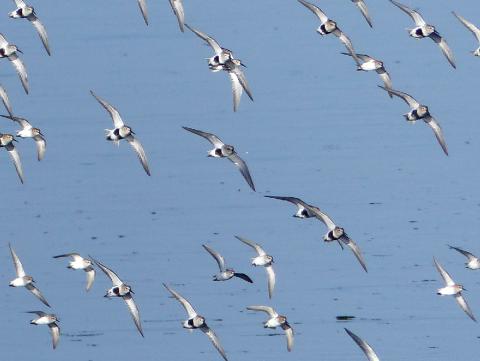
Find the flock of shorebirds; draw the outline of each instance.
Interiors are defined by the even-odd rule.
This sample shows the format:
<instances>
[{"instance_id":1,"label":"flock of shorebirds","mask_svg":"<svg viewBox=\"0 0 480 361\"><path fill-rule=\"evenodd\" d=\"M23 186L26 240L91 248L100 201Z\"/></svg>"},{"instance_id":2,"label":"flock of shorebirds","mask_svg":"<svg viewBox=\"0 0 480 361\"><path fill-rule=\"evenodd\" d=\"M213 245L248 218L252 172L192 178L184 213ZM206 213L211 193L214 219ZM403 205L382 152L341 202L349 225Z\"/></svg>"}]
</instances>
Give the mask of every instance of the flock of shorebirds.
<instances>
[{"instance_id":1,"label":"flock of shorebirds","mask_svg":"<svg viewBox=\"0 0 480 361\"><path fill-rule=\"evenodd\" d=\"M411 109L404 116L409 123L421 120L430 126L444 153L448 155L447 145L440 124L431 114L429 108L408 94L394 89L391 78L383 62L365 54L357 53L350 38L318 6L303 0L297 0L315 15L321 23L316 31L323 36L334 34L346 48L345 54L353 59L359 71L376 71L383 83L381 87L391 98L398 97L405 101ZM186 24L182 0L169 0L182 32L187 28L210 46L215 53L208 59L208 67L213 72L226 71L231 81L233 96L233 110L237 112L243 92L253 101L253 96L242 68L246 66L229 50L223 47L212 37ZM66 253L53 258L71 257L68 268L85 271L87 279L86 291L93 286L96 266L112 281L112 287L107 290L105 297L120 297L125 301L139 334L144 335L139 311L135 303L131 286L125 284L113 270L91 256L84 257L77 253ZM359 246L348 235L345 230L337 224L321 209L298 198L282 196L264 196L269 198L289 202L296 207L295 218L316 218L326 226L327 232L323 238L325 242L337 242L343 250L345 245L351 250L366 273L367 266ZM146 153L131 127L125 124L116 108L90 90L92 95L109 114L113 121L114 129L106 129L106 139L118 145L121 140L126 140L137 155L146 174L151 175ZM417 39L430 38L437 44L451 66L456 67L453 54L445 39L434 26L427 23L419 12L394 0L389 0L392 4L411 17L416 26L408 30L410 36ZM250 188L255 192L255 186L246 162L238 155L233 146L225 143L215 134L187 127L182 127L187 131L204 138L214 146L208 153L209 157L229 159L238 169ZM190 330L199 329L205 333L223 358L227 361L227 356L217 336L207 324L205 318L199 314L187 300L175 290L164 283L165 288L184 308L189 318L183 322L183 327ZM0 96L9 115L1 116L18 123L21 128L15 135L21 138L32 138L36 143L39 162L44 158L46 149L45 137L39 128L33 127L27 120L14 115L6 90L0 86ZM272 299L275 285L274 258L265 251L262 246L250 240L236 236L238 240L252 248L257 255L250 261L253 266L264 267L267 275L268 295ZM438 289L437 294L454 296L460 307L472 320L476 320L462 293L464 287L456 282L434 257L434 264L445 283L445 287ZM12 18L28 20L35 28L47 53L51 55L47 32L33 8L22 0L14 0L17 8L8 15ZM294 341L294 332L286 317L277 313L271 306L258 305L246 307L249 310L263 312L270 318L263 324L265 328L282 328L286 336L288 352L292 350ZM17 72L25 92L29 91L27 71L19 55L20 50L0 33L0 58L8 58ZM50 305L37 287L33 278L26 273L18 256L10 244L10 250L17 277L10 282L11 287L25 287L46 306ZM236 277L248 283L254 282L247 274L238 272L228 267L222 255L207 245L202 246L218 263L219 273L213 276L213 281L226 281ZM60 337L60 330L56 315L40 311L29 311L38 316L30 322L36 325L48 325L52 336L53 348L57 347ZM20 156L14 143L16 139L12 134L0 134L0 146L7 150L12 159L21 182L24 178ZM349 330L345 329L371 361L379 359L369 344ZM466 267L470 269L480 269L480 259L465 250L449 246L467 257ZM360 10L369 26L374 27L364 0L351 0ZM480 40L480 30L473 24L453 11L455 17ZM137 0L144 20L148 26L147 4L145 0ZM471 53L480 57L480 47Z\"/></svg>"}]
</instances>

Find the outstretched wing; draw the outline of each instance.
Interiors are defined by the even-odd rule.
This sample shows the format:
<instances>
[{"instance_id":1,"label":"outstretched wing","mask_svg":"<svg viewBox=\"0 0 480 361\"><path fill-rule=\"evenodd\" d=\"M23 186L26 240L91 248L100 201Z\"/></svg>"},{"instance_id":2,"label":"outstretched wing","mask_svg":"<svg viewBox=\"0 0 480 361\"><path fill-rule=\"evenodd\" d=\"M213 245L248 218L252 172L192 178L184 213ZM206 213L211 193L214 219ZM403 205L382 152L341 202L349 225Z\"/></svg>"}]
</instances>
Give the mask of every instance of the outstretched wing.
<instances>
[{"instance_id":1,"label":"outstretched wing","mask_svg":"<svg viewBox=\"0 0 480 361\"><path fill-rule=\"evenodd\" d=\"M53 348L54 350L57 346L60 338L60 329L57 323L55 322L48 324L49 328L51 332L52 338L52 342Z\"/></svg>"},{"instance_id":2,"label":"outstretched wing","mask_svg":"<svg viewBox=\"0 0 480 361\"><path fill-rule=\"evenodd\" d=\"M234 237L246 244L255 249L255 250L259 256L267 255L266 254L266 253L261 246L260 246L256 243L250 240L243 238L239 236L236 236Z\"/></svg>"},{"instance_id":3,"label":"outstretched wing","mask_svg":"<svg viewBox=\"0 0 480 361\"><path fill-rule=\"evenodd\" d=\"M212 329L210 328L205 324L199 328L204 332L211 341L213 345L217 350L223 358L226 361L228 361L226 354L221 344L220 343L218 338Z\"/></svg>"},{"instance_id":4,"label":"outstretched wing","mask_svg":"<svg viewBox=\"0 0 480 361\"><path fill-rule=\"evenodd\" d=\"M210 36L191 27L187 24L185 23L184 25L199 37L206 42L213 48L214 52L218 55L222 54L223 50L219 44L215 39Z\"/></svg>"},{"instance_id":5,"label":"outstretched wing","mask_svg":"<svg viewBox=\"0 0 480 361\"><path fill-rule=\"evenodd\" d=\"M225 261L222 255L216 251L204 244L202 246L216 261L220 270L220 272L224 272L226 270Z\"/></svg>"},{"instance_id":6,"label":"outstretched wing","mask_svg":"<svg viewBox=\"0 0 480 361\"><path fill-rule=\"evenodd\" d=\"M90 91L90 92L99 103L105 108L112 118L115 128L120 128L124 126L124 123L117 109L111 105L103 99L99 97L91 90Z\"/></svg>"},{"instance_id":7,"label":"outstretched wing","mask_svg":"<svg viewBox=\"0 0 480 361\"><path fill-rule=\"evenodd\" d=\"M457 251L462 254L468 258L468 260L471 260L476 258L476 256L475 256L471 253L462 249L452 246L449 245L450 249L453 249Z\"/></svg>"},{"instance_id":8,"label":"outstretched wing","mask_svg":"<svg viewBox=\"0 0 480 361\"><path fill-rule=\"evenodd\" d=\"M38 288L32 283L28 283L25 287L34 295L43 303L47 306L50 307L51 307L47 301Z\"/></svg>"},{"instance_id":9,"label":"outstretched wing","mask_svg":"<svg viewBox=\"0 0 480 361\"><path fill-rule=\"evenodd\" d=\"M274 270L272 265L270 265L265 267L265 270L267 274L268 288L269 298L271 299L273 295L273 291L275 286L275 283L276 279Z\"/></svg>"},{"instance_id":10,"label":"outstretched wing","mask_svg":"<svg viewBox=\"0 0 480 361\"><path fill-rule=\"evenodd\" d=\"M448 151L445 139L444 138L442 130L439 124L433 117L430 116L424 119L424 120L429 126L433 131L437 140L445 154L448 156Z\"/></svg>"},{"instance_id":11,"label":"outstretched wing","mask_svg":"<svg viewBox=\"0 0 480 361\"><path fill-rule=\"evenodd\" d=\"M315 5L303 0L298 0L300 3L306 7L311 11L318 17L322 24L326 22L328 19L327 15L318 7Z\"/></svg>"},{"instance_id":12,"label":"outstretched wing","mask_svg":"<svg viewBox=\"0 0 480 361\"><path fill-rule=\"evenodd\" d=\"M372 22L367 6L363 0L352 0L357 6L366 20L370 27L373 27Z\"/></svg>"},{"instance_id":13,"label":"outstretched wing","mask_svg":"<svg viewBox=\"0 0 480 361\"><path fill-rule=\"evenodd\" d=\"M420 105L413 97L406 93L382 86L378 86L388 92L390 94L392 94L400 98L406 102L412 109L417 109Z\"/></svg>"},{"instance_id":14,"label":"outstretched wing","mask_svg":"<svg viewBox=\"0 0 480 361\"><path fill-rule=\"evenodd\" d=\"M345 234L339 239L352 250L357 259L361 265L365 272L369 272L367 270L366 264L363 257L361 252L360 249L356 243Z\"/></svg>"},{"instance_id":15,"label":"outstretched wing","mask_svg":"<svg viewBox=\"0 0 480 361\"><path fill-rule=\"evenodd\" d=\"M148 25L148 14L146 0L138 0L138 4L144 20L146 25Z\"/></svg>"},{"instance_id":16,"label":"outstretched wing","mask_svg":"<svg viewBox=\"0 0 480 361\"><path fill-rule=\"evenodd\" d=\"M477 322L475 317L474 316L472 311L464 298L461 293L457 293L455 296L455 298L457 302L465 313L474 321Z\"/></svg>"},{"instance_id":17,"label":"outstretched wing","mask_svg":"<svg viewBox=\"0 0 480 361\"><path fill-rule=\"evenodd\" d=\"M419 26L425 25L426 23L422 16L416 11L415 11L407 6L397 2L393 0L390 0L393 4L399 8L413 19L416 25Z\"/></svg>"},{"instance_id":18,"label":"outstretched wing","mask_svg":"<svg viewBox=\"0 0 480 361\"><path fill-rule=\"evenodd\" d=\"M176 15L180 29L183 33L184 31L185 16L184 11L183 4L181 0L170 0L170 4L175 15Z\"/></svg>"},{"instance_id":19,"label":"outstretched wing","mask_svg":"<svg viewBox=\"0 0 480 361\"><path fill-rule=\"evenodd\" d=\"M22 183L24 183L24 177L23 172L22 165L19 154L15 146L11 143L10 143L5 147L9 154L14 164L16 171L21 182Z\"/></svg>"},{"instance_id":20,"label":"outstretched wing","mask_svg":"<svg viewBox=\"0 0 480 361\"><path fill-rule=\"evenodd\" d=\"M8 57L9 59L12 63L21 81L23 88L28 95L29 89L27 72L25 66L22 61L18 56L16 53L14 53Z\"/></svg>"},{"instance_id":21,"label":"outstretched wing","mask_svg":"<svg viewBox=\"0 0 480 361\"><path fill-rule=\"evenodd\" d=\"M473 33L477 40L478 41L480 42L480 29L478 28L472 23L467 20L463 17L457 14L453 11L452 10L453 15L466 27Z\"/></svg>"},{"instance_id":22,"label":"outstretched wing","mask_svg":"<svg viewBox=\"0 0 480 361\"><path fill-rule=\"evenodd\" d=\"M117 274L107 267L100 262L96 260L92 257L90 255L90 257L95 263L111 280L114 286L119 286L123 284L123 281L119 278Z\"/></svg>"},{"instance_id":23,"label":"outstretched wing","mask_svg":"<svg viewBox=\"0 0 480 361\"><path fill-rule=\"evenodd\" d=\"M216 136L216 135L191 128L183 126L182 128L186 130L202 137L206 139L213 145L217 148L219 148L225 144Z\"/></svg>"},{"instance_id":24,"label":"outstretched wing","mask_svg":"<svg viewBox=\"0 0 480 361\"><path fill-rule=\"evenodd\" d=\"M229 157L228 155L228 159L235 164L240 171L242 175L252 190L255 191L255 187L248 168L246 164L240 156L235 152L233 152Z\"/></svg>"},{"instance_id":25,"label":"outstretched wing","mask_svg":"<svg viewBox=\"0 0 480 361\"><path fill-rule=\"evenodd\" d=\"M352 332L346 328L344 328L347 333L363 351L367 357L369 361L380 361L378 357L370 345Z\"/></svg>"},{"instance_id":26,"label":"outstretched wing","mask_svg":"<svg viewBox=\"0 0 480 361\"><path fill-rule=\"evenodd\" d=\"M183 297L177 292L169 287L164 283L163 282L164 287L180 302L186 311L188 315L189 319L191 319L198 315L197 314L197 313L190 303Z\"/></svg>"},{"instance_id":27,"label":"outstretched wing","mask_svg":"<svg viewBox=\"0 0 480 361\"><path fill-rule=\"evenodd\" d=\"M9 246L12 258L16 272L17 277L24 277L26 274L24 270L23 266L19 258L12 247L10 243L9 242Z\"/></svg>"},{"instance_id":28,"label":"outstretched wing","mask_svg":"<svg viewBox=\"0 0 480 361\"><path fill-rule=\"evenodd\" d=\"M433 258L435 266L437 270L440 274L447 286L451 286L455 285L455 283L449 274L437 261L434 256L434 258Z\"/></svg>"},{"instance_id":29,"label":"outstretched wing","mask_svg":"<svg viewBox=\"0 0 480 361\"><path fill-rule=\"evenodd\" d=\"M130 134L125 138L129 143L130 144L137 155L147 175L151 176L151 175L148 164L146 155L142 146L139 140L132 135Z\"/></svg>"},{"instance_id":30,"label":"outstretched wing","mask_svg":"<svg viewBox=\"0 0 480 361\"><path fill-rule=\"evenodd\" d=\"M10 116L13 116L13 113L11 104L7 93L4 87L0 85L0 96L4 105L8 112Z\"/></svg>"},{"instance_id":31,"label":"outstretched wing","mask_svg":"<svg viewBox=\"0 0 480 361\"><path fill-rule=\"evenodd\" d=\"M127 295L123 296L123 298L127 305L130 313L138 330L142 336L143 337L144 337L138 308L137 307L131 294L129 292Z\"/></svg>"},{"instance_id":32,"label":"outstretched wing","mask_svg":"<svg viewBox=\"0 0 480 361\"><path fill-rule=\"evenodd\" d=\"M271 318L279 316L278 315L278 314L273 308L268 306L259 305L257 306L248 306L247 309L253 311L258 311L267 313Z\"/></svg>"},{"instance_id":33,"label":"outstretched wing","mask_svg":"<svg viewBox=\"0 0 480 361\"><path fill-rule=\"evenodd\" d=\"M444 55L447 59L453 68L457 68L456 67L454 56L452 51L448 45L445 39L436 31L429 35L429 36L441 49Z\"/></svg>"},{"instance_id":34,"label":"outstretched wing","mask_svg":"<svg viewBox=\"0 0 480 361\"><path fill-rule=\"evenodd\" d=\"M51 53L49 45L48 38L46 30L44 26L34 13L30 14L27 18L32 24L35 28L49 56Z\"/></svg>"}]
</instances>

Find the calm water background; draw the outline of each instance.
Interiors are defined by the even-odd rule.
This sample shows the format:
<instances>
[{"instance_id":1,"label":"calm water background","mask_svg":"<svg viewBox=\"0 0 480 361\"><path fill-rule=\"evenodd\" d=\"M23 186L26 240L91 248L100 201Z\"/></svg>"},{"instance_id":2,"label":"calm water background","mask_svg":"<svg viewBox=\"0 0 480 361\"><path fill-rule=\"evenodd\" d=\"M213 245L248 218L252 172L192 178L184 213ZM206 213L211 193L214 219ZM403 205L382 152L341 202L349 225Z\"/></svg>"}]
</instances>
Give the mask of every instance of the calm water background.
<instances>
[{"instance_id":1,"label":"calm water background","mask_svg":"<svg viewBox=\"0 0 480 361\"><path fill-rule=\"evenodd\" d=\"M255 98L254 104L244 96L238 114L232 112L229 80L223 73L210 74L204 59L212 53L192 32L181 33L167 1L149 1L150 27L145 27L135 0L106 2L51 1L34 4L49 33L53 56L48 58L31 24L6 17L13 7L9 0L0 4L3 34L23 50L32 92L26 96L11 65L4 60L0 69L1 83L7 88L15 111L42 129L49 142L45 160L37 163L33 141L23 139L19 145L27 183L21 186L5 151L1 151L2 222L0 284L2 360L101 360L107 357L119 360L221 360L204 335L183 330L184 309L165 292L160 282L168 282L189 299L219 335L230 360L361 360L365 358L343 330L346 326L369 342L383 360L452 360L460 349L463 359L475 359L480 348L480 327L465 316L453 299L434 295L441 283L432 263L433 254L468 291L465 295L475 314L480 317L480 274L463 268L464 257L448 249L447 242L480 254L478 238L480 202L478 156L480 152L477 85L480 62L468 53L477 46L471 34L449 13L454 10L480 25L480 6L474 1L414 1L426 18L444 35L456 55L458 70L453 70L432 40L411 40L404 29L412 24L410 19L387 1L367 1L375 24L372 31L351 1L325 0L318 4L349 34L358 52L367 53L385 61L396 88L410 93L428 105L443 127L451 156L445 158L430 129L421 122L411 127L401 117L408 109L400 99L390 100L376 85L380 81L375 73L357 73L338 39L316 35L317 18L295 1L206 1L184 0L187 22L217 39L247 64L246 74ZM100 273L90 293L84 293L85 273L66 270L67 260L52 260L53 255L73 251L89 254L103 261L133 286L143 322L145 339L140 338L122 301L102 298L110 283ZM261 197L267 194L297 196L322 208L348 230L364 252L370 273L364 273L350 251L323 242L324 226L315 220L294 220L292 205ZM8 282L15 276L7 244L12 243L29 274L33 275L61 321L62 339L53 353L48 328L31 326L28 311L46 309L24 289L9 289ZM116 106L142 142L148 155L153 177L147 177L127 143L117 148L105 141L103 129L112 126L108 115L89 94L90 88ZM253 194L229 161L207 159L208 142L181 129L183 125L213 132L235 147L248 164L258 192ZM273 301L267 299L265 272L248 265L253 252L234 238L235 233L260 242L275 259L278 279ZM288 355L283 334L261 328L265 315L245 312L246 305L269 304L288 317L296 332L294 352ZM236 279L222 284L210 281L217 269L214 261L200 246L206 242L223 254L230 265L254 278L253 286ZM357 316L351 323L336 322L336 315ZM16 126L5 120L0 129L12 133Z\"/></svg>"}]
</instances>

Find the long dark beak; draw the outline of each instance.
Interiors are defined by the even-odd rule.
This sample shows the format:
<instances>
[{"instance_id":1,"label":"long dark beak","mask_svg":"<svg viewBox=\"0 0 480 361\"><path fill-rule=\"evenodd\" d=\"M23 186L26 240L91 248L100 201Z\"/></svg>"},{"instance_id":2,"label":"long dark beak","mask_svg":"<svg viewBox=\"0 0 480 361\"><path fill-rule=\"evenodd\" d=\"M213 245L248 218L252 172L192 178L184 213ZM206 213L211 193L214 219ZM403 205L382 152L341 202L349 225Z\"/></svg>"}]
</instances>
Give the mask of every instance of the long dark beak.
<instances>
[{"instance_id":1,"label":"long dark beak","mask_svg":"<svg viewBox=\"0 0 480 361\"><path fill-rule=\"evenodd\" d=\"M103 297L108 298L108 293L103 296Z\"/></svg>"},{"instance_id":2,"label":"long dark beak","mask_svg":"<svg viewBox=\"0 0 480 361\"><path fill-rule=\"evenodd\" d=\"M23 51L21 50L17 47L17 50L15 50L23 54Z\"/></svg>"},{"instance_id":3,"label":"long dark beak","mask_svg":"<svg viewBox=\"0 0 480 361\"><path fill-rule=\"evenodd\" d=\"M135 135L136 133L135 132L131 130L131 134Z\"/></svg>"},{"instance_id":4,"label":"long dark beak","mask_svg":"<svg viewBox=\"0 0 480 361\"><path fill-rule=\"evenodd\" d=\"M243 63L240 63L241 65L242 66L246 68L248 67Z\"/></svg>"},{"instance_id":5,"label":"long dark beak","mask_svg":"<svg viewBox=\"0 0 480 361\"><path fill-rule=\"evenodd\" d=\"M134 294L136 293L132 290L130 290L130 293Z\"/></svg>"},{"instance_id":6,"label":"long dark beak","mask_svg":"<svg viewBox=\"0 0 480 361\"><path fill-rule=\"evenodd\" d=\"M13 141L18 142L14 137L12 140Z\"/></svg>"}]
</instances>

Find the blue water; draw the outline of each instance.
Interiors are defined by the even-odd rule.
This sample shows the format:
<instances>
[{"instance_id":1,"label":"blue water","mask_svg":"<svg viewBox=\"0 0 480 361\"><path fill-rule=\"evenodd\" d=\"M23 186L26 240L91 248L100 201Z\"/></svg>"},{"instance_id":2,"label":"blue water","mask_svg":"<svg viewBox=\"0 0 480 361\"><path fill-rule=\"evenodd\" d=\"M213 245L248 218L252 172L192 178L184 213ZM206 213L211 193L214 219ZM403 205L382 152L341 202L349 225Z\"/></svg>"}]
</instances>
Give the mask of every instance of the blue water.
<instances>
[{"instance_id":1,"label":"blue water","mask_svg":"<svg viewBox=\"0 0 480 361\"><path fill-rule=\"evenodd\" d=\"M451 9L480 25L480 7L474 0L455 5L445 0L415 2L425 17L445 36L456 56L458 69L454 71L432 41L410 39L404 29L412 25L411 19L388 2L368 1L375 28L371 30L351 1L325 0L317 2L351 38L357 50L383 60L397 89L408 92L427 105L442 126L451 156L446 158L426 124L407 125L402 116L409 108L399 99L390 100L376 85L381 83L375 73L357 73L338 39L316 35L317 18L296 1L184 1L187 23L211 35L242 59L255 101L243 97L238 114L233 113L229 79L224 73L211 74L204 59L213 53L192 32L181 33L167 1L149 1L150 27L145 26L135 0L93 4L52 1L34 4L50 36L53 57L47 56L32 26L25 21L8 19L6 14L13 9L11 1L0 4L3 34L21 48L30 79L31 94L26 96L12 67L5 59L0 70L0 83L7 88L15 113L42 129L48 141L45 161L37 162L33 141L20 139L19 147L27 183L21 186L6 152L1 151L2 222L0 284L2 360L122 360L222 360L201 331L190 334L180 326L186 312L160 285L165 281L190 300L217 333L230 360L363 360L363 354L342 329L346 326L372 345L382 360L452 360L460 350L463 359L474 359L478 354L480 331L451 298L434 295L442 284L431 259L435 255L455 279L469 290L464 294L474 313L480 317L479 274L464 268L462 256L448 249L447 242L480 254L478 238L480 200L478 158L480 148L475 89L480 61L469 54L477 45L471 34L450 14ZM134 290L143 321L145 340L139 336L122 301L102 298L110 284L100 272L91 292L84 292L85 273L66 269L67 260L53 260L52 255L73 251L96 257L117 272ZM266 194L297 196L329 213L362 248L370 273L365 274L350 251L321 241L326 228L316 220L295 220L293 205L261 197ZM11 243L60 319L62 334L58 350L52 351L47 327L29 325L29 310L46 310L27 290L7 287L14 274L7 242ZM127 124L132 126L147 152L153 177L147 177L128 144L117 147L104 140L104 129L112 126L109 116L89 93L90 88L118 108ZM230 161L206 158L210 145L204 140L181 129L182 125L212 132L235 147L248 164L258 192L253 193ZM258 241L275 259L277 282L273 300L268 301L265 272L249 265L252 250L234 238L236 234ZM261 323L267 316L245 311L246 305L269 304L288 317L296 332L294 351L288 355L282 330L264 330ZM206 242L225 256L227 263L255 279L253 286L237 279L222 283L211 282L217 263L200 247ZM0 131L14 133L16 126L5 120ZM356 316L351 322L336 322L338 314Z\"/></svg>"}]
</instances>

